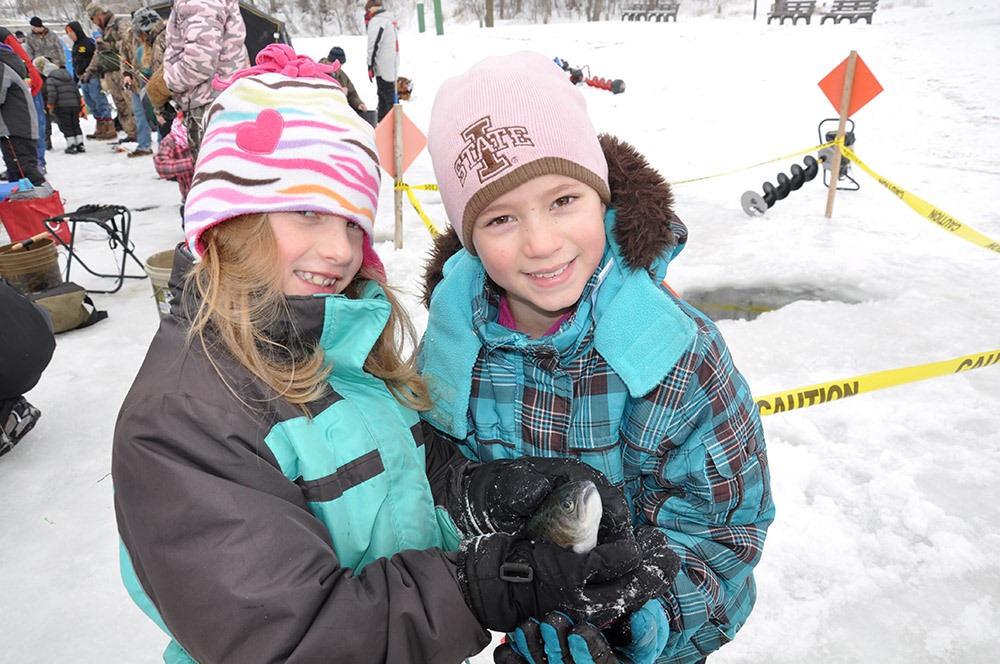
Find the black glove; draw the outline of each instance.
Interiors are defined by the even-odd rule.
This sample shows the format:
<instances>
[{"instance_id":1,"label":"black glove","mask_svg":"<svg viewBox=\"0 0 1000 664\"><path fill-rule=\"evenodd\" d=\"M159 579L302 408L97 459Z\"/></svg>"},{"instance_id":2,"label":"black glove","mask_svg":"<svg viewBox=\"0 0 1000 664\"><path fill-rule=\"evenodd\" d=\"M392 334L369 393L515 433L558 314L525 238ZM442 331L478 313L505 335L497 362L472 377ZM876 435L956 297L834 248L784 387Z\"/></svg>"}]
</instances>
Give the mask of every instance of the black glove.
<instances>
[{"instance_id":1,"label":"black glove","mask_svg":"<svg viewBox=\"0 0 1000 664\"><path fill-rule=\"evenodd\" d=\"M656 529L643 529L651 531L638 540L628 535L612 542L598 545L588 553L580 554L547 543L534 543L522 537L498 533L463 541L458 554L458 577L466 602L486 629L509 632L526 619L557 610L563 611L572 619L602 626L638 609L650 599L662 595L676 574L680 560L666 547L666 538Z\"/></svg>"},{"instance_id":2,"label":"black glove","mask_svg":"<svg viewBox=\"0 0 1000 664\"><path fill-rule=\"evenodd\" d=\"M530 664L622 664L598 629L590 623L575 623L564 614L552 611L540 620L531 619L522 624L509 636L509 640L494 650L494 664Z\"/></svg>"},{"instance_id":3,"label":"black glove","mask_svg":"<svg viewBox=\"0 0 1000 664\"><path fill-rule=\"evenodd\" d=\"M568 481L589 480L595 484L602 499L603 511L598 538L598 542L608 542L619 538L631 530L631 513L622 490L610 484L605 476L591 467L575 459L563 458L523 457L511 460L502 460L479 464L469 464L449 482L448 509L459 530L467 537L497 532L515 534L523 527L554 488Z\"/></svg>"}]
</instances>

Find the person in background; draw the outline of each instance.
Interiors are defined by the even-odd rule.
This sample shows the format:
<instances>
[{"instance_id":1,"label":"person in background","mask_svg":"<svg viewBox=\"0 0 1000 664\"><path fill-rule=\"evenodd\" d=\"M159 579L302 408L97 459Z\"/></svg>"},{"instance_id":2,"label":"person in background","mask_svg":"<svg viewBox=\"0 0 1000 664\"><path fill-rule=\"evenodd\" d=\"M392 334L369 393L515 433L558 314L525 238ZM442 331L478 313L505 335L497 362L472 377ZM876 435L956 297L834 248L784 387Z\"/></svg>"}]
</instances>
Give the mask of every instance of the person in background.
<instances>
[{"instance_id":1,"label":"person in background","mask_svg":"<svg viewBox=\"0 0 1000 664\"><path fill-rule=\"evenodd\" d=\"M153 157L154 167L160 179L175 180L179 187L181 198L180 212L183 221L184 204L191 186L194 169L194 163L187 141L187 131L183 121L182 114L178 114L173 118L170 130L160 143L156 153Z\"/></svg>"},{"instance_id":2,"label":"person in background","mask_svg":"<svg viewBox=\"0 0 1000 664\"><path fill-rule=\"evenodd\" d=\"M54 64L42 56L35 60L36 67L42 72L45 79L46 103L50 116L55 118L60 130L66 141L67 146L64 150L66 154L77 154L86 152L80 122L81 98L79 90L69 71Z\"/></svg>"},{"instance_id":3,"label":"person in background","mask_svg":"<svg viewBox=\"0 0 1000 664\"><path fill-rule=\"evenodd\" d=\"M377 121L381 121L393 107L396 97L396 79L399 68L398 28L395 19L382 7L381 0L366 0L364 17L367 35L367 53L368 75L370 81L375 81L377 87L378 101Z\"/></svg>"},{"instance_id":4,"label":"person in background","mask_svg":"<svg viewBox=\"0 0 1000 664\"><path fill-rule=\"evenodd\" d=\"M30 26L31 34L26 37L25 49L32 60L38 57L44 57L49 61L63 68L66 64L64 47L58 36L43 25L43 20L35 16L30 19Z\"/></svg>"},{"instance_id":5,"label":"person in background","mask_svg":"<svg viewBox=\"0 0 1000 664\"><path fill-rule=\"evenodd\" d=\"M30 70L35 76L29 76L28 64L4 41L0 46L0 143L9 182L15 182L26 177L36 186L41 186L45 181L44 173L38 164L37 150L38 126L37 116L31 92L26 81L42 80L32 64Z\"/></svg>"},{"instance_id":6,"label":"person in background","mask_svg":"<svg viewBox=\"0 0 1000 664\"><path fill-rule=\"evenodd\" d=\"M44 130L47 134L42 142L45 145L41 148L36 144L36 151L41 150L39 153L39 162L44 171L45 159L45 152L52 149L51 138L51 129L55 119L51 115L51 111L48 101L48 88L46 84L46 76L43 70L44 64L48 62L42 55L32 60L32 64L41 77L43 85L39 95L35 97L41 100L44 111L42 115L38 116L40 134Z\"/></svg>"},{"instance_id":7,"label":"person in background","mask_svg":"<svg viewBox=\"0 0 1000 664\"><path fill-rule=\"evenodd\" d=\"M472 464L442 438L426 436L416 411L428 407L426 386L402 350L413 341L412 325L387 279L372 239L381 177L373 128L350 111L342 90L325 67L281 44L270 44L257 56L257 65L218 83L225 88L206 113L207 125L185 214L186 243L174 254L172 313L162 321L119 413L113 442L112 471L123 580L136 603L172 637L164 662L356 662L398 664L457 664L489 643L488 629L500 629L560 607L609 620L666 588L671 560L665 539L636 541L627 525L624 496L583 463L566 459ZM458 548L454 519L469 512L490 523L526 520L557 482L588 477L606 491L603 541L586 554L502 533L483 534Z\"/></svg>"},{"instance_id":8,"label":"person in background","mask_svg":"<svg viewBox=\"0 0 1000 664\"><path fill-rule=\"evenodd\" d=\"M715 323L674 294L664 283L668 264L686 243L687 229L674 213L671 187L631 145L594 131L583 95L549 56L527 51L485 59L440 85L429 120L428 148L451 231L436 238L424 290L430 313L420 356L422 374L432 389L433 407L422 414L429 423L456 440L467 457L482 462L523 456L573 457L589 464L626 491L636 532L653 529L665 535L682 568L667 591L627 619L588 634L599 641L605 638L628 663L695 663L734 638L751 612L757 594L753 575L774 513L764 435L757 406ZM524 662L532 649L520 647L531 633L559 652L573 623L523 625L504 662Z\"/></svg>"},{"instance_id":9,"label":"person in background","mask_svg":"<svg viewBox=\"0 0 1000 664\"><path fill-rule=\"evenodd\" d=\"M27 70L27 77L25 81L28 85L32 96L37 94L43 89L43 83L40 74L34 66L30 57L22 44L23 39L19 39L6 28L0 27L0 43L8 45L6 46L19 57Z\"/></svg>"},{"instance_id":10,"label":"person in background","mask_svg":"<svg viewBox=\"0 0 1000 664\"><path fill-rule=\"evenodd\" d=\"M237 0L174 0L166 28L166 40L163 64L163 79L172 96L173 103L178 111L183 112L188 134L189 148L196 162L202 137L203 114L220 92L213 85L214 77L227 78L249 63L245 44L246 28Z\"/></svg>"},{"instance_id":11,"label":"person in background","mask_svg":"<svg viewBox=\"0 0 1000 664\"><path fill-rule=\"evenodd\" d=\"M41 415L40 410L25 399L24 395L36 385L52 358L56 344L50 317L46 310L33 302L5 280L0 279L0 347L0 456L10 452L35 425Z\"/></svg>"},{"instance_id":12,"label":"person in background","mask_svg":"<svg viewBox=\"0 0 1000 664\"><path fill-rule=\"evenodd\" d=\"M34 66L31 58L25 49L26 38L18 38L5 28L0 27L0 40L10 48L22 61L28 73L27 81L31 92L32 102L35 107L35 121L37 125L39 114L44 115L44 108L42 113L39 113L38 106L39 102L44 107L44 103L40 96L44 87L41 75ZM41 162L39 162L37 136L36 137L36 157L35 161L38 171L43 175L45 174L44 147L41 154Z\"/></svg>"},{"instance_id":13,"label":"person in background","mask_svg":"<svg viewBox=\"0 0 1000 664\"><path fill-rule=\"evenodd\" d=\"M155 123L153 110L143 92L155 66L162 64L165 39L165 24L156 11L148 7L141 7L132 14L133 39L129 41L127 49L124 53L123 74L123 83L130 92L132 109L136 125L137 147L127 155L131 158L153 155L151 124ZM157 136L159 140L159 132L157 126Z\"/></svg>"},{"instance_id":14,"label":"person in background","mask_svg":"<svg viewBox=\"0 0 1000 664\"><path fill-rule=\"evenodd\" d=\"M138 40L137 59L138 74L142 83L142 99L151 122L155 127L160 140L168 134L173 120L177 114L175 109L167 103L166 108L159 109L152 102L149 92L149 84L154 72L161 71L166 44L166 23L150 8L142 8L136 12L142 15L137 33Z\"/></svg>"},{"instance_id":15,"label":"person in background","mask_svg":"<svg viewBox=\"0 0 1000 664\"><path fill-rule=\"evenodd\" d=\"M30 34L26 37L25 48L29 58L33 61L39 57L44 57L49 61L61 67L65 67L66 63L64 46L57 35L44 26L42 19L34 15L30 20ZM51 138L52 128L50 119L47 114L47 102L41 97L35 96L36 112L38 114L40 135L38 147L39 153L39 164L42 168L46 167L45 150L52 149Z\"/></svg>"},{"instance_id":16,"label":"person in background","mask_svg":"<svg viewBox=\"0 0 1000 664\"><path fill-rule=\"evenodd\" d=\"M146 6L137 10L132 18L133 24L138 23L136 30L137 45L136 50L136 72L141 83L141 98L151 125L155 128L158 140L162 140L170 131L171 124L178 113L169 103L165 108L153 104L149 84L155 71L163 72L163 54L167 46L167 25L156 12Z\"/></svg>"},{"instance_id":17,"label":"person in background","mask_svg":"<svg viewBox=\"0 0 1000 664\"><path fill-rule=\"evenodd\" d=\"M117 138L110 105L102 87L100 78L87 70L94 56L96 47L94 40L85 32L78 21L72 21L67 24L65 30L73 45L71 52L74 77L79 84L84 100L91 116L95 119L96 125L94 134L87 134L86 138L94 140L109 140Z\"/></svg>"},{"instance_id":18,"label":"person in background","mask_svg":"<svg viewBox=\"0 0 1000 664\"><path fill-rule=\"evenodd\" d=\"M344 70L343 66L346 62L346 55L344 49L338 46L335 46L330 49L328 56L319 60L320 64L331 64L338 61L340 66L331 74L344 89L350 106L357 113L363 117L367 110L366 106L358 94L354 85L349 77Z\"/></svg>"},{"instance_id":19,"label":"person in background","mask_svg":"<svg viewBox=\"0 0 1000 664\"><path fill-rule=\"evenodd\" d=\"M91 2L86 8L89 19L101 32L101 37L96 43L96 52L82 78L98 78L112 98L117 114L118 123L126 135L120 142L137 142L137 132L132 108L130 91L125 88L123 67L128 67L122 60L123 54L131 49L130 45L133 38L133 32L130 19L125 17L119 17L96 2ZM118 133L112 122L111 128L117 139Z\"/></svg>"}]
</instances>

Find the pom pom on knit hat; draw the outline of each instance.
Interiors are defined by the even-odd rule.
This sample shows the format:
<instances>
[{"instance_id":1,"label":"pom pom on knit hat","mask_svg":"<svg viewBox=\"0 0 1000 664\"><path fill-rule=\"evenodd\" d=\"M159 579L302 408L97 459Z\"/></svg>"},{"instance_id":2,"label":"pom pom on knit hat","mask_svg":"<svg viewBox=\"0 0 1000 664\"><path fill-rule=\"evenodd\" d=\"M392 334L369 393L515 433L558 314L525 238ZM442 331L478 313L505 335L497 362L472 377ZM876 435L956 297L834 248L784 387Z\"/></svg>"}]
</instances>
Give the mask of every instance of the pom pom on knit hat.
<instances>
[{"instance_id":1,"label":"pom pom on knit hat","mask_svg":"<svg viewBox=\"0 0 1000 664\"><path fill-rule=\"evenodd\" d=\"M471 233L475 219L492 201L535 177L551 174L565 175L580 181L595 189L605 204L610 202L607 163L596 132L586 110L585 99L563 70L546 56L536 52L523 52L485 58L464 73L445 81L439 89L431 113L427 142L440 194L448 217L466 249L475 256Z\"/></svg>"},{"instance_id":2,"label":"pom pom on knit hat","mask_svg":"<svg viewBox=\"0 0 1000 664\"><path fill-rule=\"evenodd\" d=\"M237 72L229 81L216 81L216 87L225 87L206 113L205 128L191 189L185 203L184 226L187 243L195 255L201 256L204 249L202 235L207 229L236 216L260 213L309 211L342 216L358 224L367 233L366 262L382 270L376 254L371 248L381 179L373 128L352 110L340 85L326 74L335 68L317 63L282 44L270 44L257 55L257 66Z\"/></svg>"},{"instance_id":3,"label":"pom pom on knit hat","mask_svg":"<svg viewBox=\"0 0 1000 664\"><path fill-rule=\"evenodd\" d=\"M43 22L41 18L37 16L34 16L29 20L29 24L33 27L39 28L43 27Z\"/></svg>"}]
</instances>

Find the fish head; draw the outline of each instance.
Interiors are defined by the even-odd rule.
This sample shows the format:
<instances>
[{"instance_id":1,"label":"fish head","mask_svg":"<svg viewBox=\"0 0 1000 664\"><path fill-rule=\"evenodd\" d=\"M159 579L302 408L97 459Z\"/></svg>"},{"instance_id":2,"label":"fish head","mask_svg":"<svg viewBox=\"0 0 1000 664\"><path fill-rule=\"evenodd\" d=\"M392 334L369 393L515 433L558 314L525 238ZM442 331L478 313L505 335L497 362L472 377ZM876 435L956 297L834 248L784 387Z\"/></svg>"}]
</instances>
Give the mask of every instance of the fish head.
<instances>
[{"instance_id":1,"label":"fish head","mask_svg":"<svg viewBox=\"0 0 1000 664\"><path fill-rule=\"evenodd\" d=\"M529 522L526 532L534 539L551 543L584 554L596 546L599 526L603 508L599 492L593 482L589 480L565 482L552 491Z\"/></svg>"}]
</instances>

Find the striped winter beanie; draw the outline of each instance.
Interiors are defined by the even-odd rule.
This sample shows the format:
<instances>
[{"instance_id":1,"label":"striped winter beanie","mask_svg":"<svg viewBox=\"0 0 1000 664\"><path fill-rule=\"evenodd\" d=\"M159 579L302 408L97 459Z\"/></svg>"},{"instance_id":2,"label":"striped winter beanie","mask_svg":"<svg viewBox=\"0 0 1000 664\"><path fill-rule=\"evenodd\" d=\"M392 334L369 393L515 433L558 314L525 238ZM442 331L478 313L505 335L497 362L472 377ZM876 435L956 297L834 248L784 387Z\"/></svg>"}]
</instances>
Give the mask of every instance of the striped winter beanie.
<instances>
[{"instance_id":1,"label":"striped winter beanie","mask_svg":"<svg viewBox=\"0 0 1000 664\"><path fill-rule=\"evenodd\" d=\"M607 162L587 110L584 96L570 81L568 75L550 59L537 52L523 51L507 55L487 57L462 74L446 80L439 88L431 112L427 142L440 194L448 217L467 251L475 255L472 239L473 221L492 201L535 177L551 174L564 175L580 181L595 189L605 204L610 202Z\"/></svg>"},{"instance_id":2,"label":"striped winter beanie","mask_svg":"<svg viewBox=\"0 0 1000 664\"><path fill-rule=\"evenodd\" d=\"M187 242L194 254L201 257L204 247L201 237L205 230L232 217L256 213L308 211L339 215L355 222L366 231L365 262L381 270L381 264L371 245L380 185L380 173L373 128L352 110L340 85L327 74L337 67L317 63L282 44L270 44L257 55L257 66L237 72L229 81L215 81L224 90L208 109L204 134L192 184L184 209L184 227Z\"/></svg>"}]
</instances>

